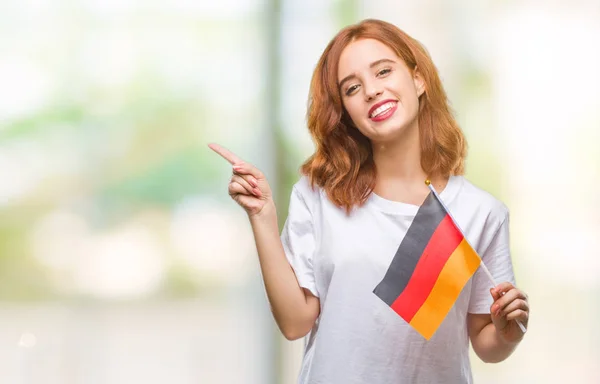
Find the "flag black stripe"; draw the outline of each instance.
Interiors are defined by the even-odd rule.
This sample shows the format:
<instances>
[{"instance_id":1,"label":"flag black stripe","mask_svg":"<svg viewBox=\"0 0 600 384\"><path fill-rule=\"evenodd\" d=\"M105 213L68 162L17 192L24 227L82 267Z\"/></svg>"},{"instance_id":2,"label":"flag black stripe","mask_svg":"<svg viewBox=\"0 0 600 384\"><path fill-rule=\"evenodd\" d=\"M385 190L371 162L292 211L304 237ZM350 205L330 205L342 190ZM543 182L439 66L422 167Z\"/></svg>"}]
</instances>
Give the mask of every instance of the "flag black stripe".
<instances>
[{"instance_id":1,"label":"flag black stripe","mask_svg":"<svg viewBox=\"0 0 600 384\"><path fill-rule=\"evenodd\" d=\"M419 209L413 221L401 243L383 279L373 291L378 297L391 306L396 299L406 287L424 250L433 234L443 219L446 215L446 211L431 191Z\"/></svg>"}]
</instances>

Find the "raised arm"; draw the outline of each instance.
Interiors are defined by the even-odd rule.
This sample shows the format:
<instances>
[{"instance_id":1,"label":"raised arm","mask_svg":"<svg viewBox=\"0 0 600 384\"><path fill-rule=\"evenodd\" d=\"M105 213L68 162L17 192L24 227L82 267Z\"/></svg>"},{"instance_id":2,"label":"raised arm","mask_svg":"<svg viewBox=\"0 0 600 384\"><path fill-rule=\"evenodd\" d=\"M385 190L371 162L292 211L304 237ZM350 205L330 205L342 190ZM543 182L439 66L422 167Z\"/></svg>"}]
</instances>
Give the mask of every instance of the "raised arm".
<instances>
[{"instance_id":1,"label":"raised arm","mask_svg":"<svg viewBox=\"0 0 600 384\"><path fill-rule=\"evenodd\" d=\"M250 163L245 162L230 151L216 144L209 144L210 148L220 155L232 165L232 177L228 187L229 194L247 213L250 221L258 253L260 266L267 295L275 321L284 336L289 340L294 340L304 336L311 330L319 314L320 308L319 299L311 294L308 290L301 288L294 272L286 258L279 233L276 210L270 187L263 173Z\"/></svg>"}]
</instances>

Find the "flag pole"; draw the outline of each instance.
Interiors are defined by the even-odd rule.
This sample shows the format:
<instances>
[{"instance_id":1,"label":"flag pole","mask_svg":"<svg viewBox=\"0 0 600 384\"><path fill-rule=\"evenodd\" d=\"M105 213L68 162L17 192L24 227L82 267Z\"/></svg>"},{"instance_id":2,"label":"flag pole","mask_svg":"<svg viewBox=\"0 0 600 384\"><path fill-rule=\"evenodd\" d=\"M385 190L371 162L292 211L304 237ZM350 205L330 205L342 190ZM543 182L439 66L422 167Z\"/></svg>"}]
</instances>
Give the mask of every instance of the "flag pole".
<instances>
[{"instance_id":1,"label":"flag pole","mask_svg":"<svg viewBox=\"0 0 600 384\"><path fill-rule=\"evenodd\" d=\"M443 207L455 225L462 234L464 239L469 245L473 250L473 251L477 253L476 251L469 242L464 233L456 221L447 207L444 203L431 183L428 178L425 183ZM480 265L492 284L494 288L498 285L492 275L486 266L482 258L477 254L481 261ZM523 333L526 333L527 330L523 324L516 318L516 322Z\"/></svg>"}]
</instances>

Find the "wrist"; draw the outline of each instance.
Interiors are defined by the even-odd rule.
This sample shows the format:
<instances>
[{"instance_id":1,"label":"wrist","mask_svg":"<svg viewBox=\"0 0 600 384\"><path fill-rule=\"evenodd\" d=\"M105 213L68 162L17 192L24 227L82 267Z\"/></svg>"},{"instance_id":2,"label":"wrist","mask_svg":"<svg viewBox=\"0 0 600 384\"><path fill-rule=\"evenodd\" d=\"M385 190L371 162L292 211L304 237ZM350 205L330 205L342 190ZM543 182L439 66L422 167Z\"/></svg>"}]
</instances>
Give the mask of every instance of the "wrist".
<instances>
[{"instance_id":1,"label":"wrist","mask_svg":"<svg viewBox=\"0 0 600 384\"><path fill-rule=\"evenodd\" d=\"M248 215L251 224L258 223L268 223L274 220L276 225L277 221L277 214L275 205L273 200L268 200L259 212L252 214Z\"/></svg>"},{"instance_id":2,"label":"wrist","mask_svg":"<svg viewBox=\"0 0 600 384\"><path fill-rule=\"evenodd\" d=\"M499 343L503 344L507 346L513 346L513 347L518 345L522 339L523 338L520 338L516 340L511 340L507 339L505 333L500 330L494 325L494 330L495 336Z\"/></svg>"}]
</instances>

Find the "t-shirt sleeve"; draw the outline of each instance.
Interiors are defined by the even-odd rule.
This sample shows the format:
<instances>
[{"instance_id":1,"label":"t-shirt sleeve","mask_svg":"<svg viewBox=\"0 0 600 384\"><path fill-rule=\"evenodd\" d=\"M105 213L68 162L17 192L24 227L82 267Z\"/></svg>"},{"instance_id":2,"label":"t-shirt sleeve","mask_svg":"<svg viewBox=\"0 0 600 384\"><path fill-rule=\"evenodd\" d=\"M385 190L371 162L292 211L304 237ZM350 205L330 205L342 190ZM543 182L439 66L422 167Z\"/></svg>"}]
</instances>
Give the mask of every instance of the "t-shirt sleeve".
<instances>
[{"instance_id":1,"label":"t-shirt sleeve","mask_svg":"<svg viewBox=\"0 0 600 384\"><path fill-rule=\"evenodd\" d=\"M509 215L506 209L502 222L495 232L489 245L481 256L484 264L487 267L497 284L508 281L514 285L515 281L513 268L510 251L509 236ZM469 304L468 312L478 314L486 314L490 313L490 308L493 302L493 299L489 291L493 286L488 276L483 269L483 265L481 265L473 276L473 282Z\"/></svg>"},{"instance_id":2,"label":"t-shirt sleeve","mask_svg":"<svg viewBox=\"0 0 600 384\"><path fill-rule=\"evenodd\" d=\"M312 214L308 203L306 199L301 193L297 184L293 189L290 200L288 215L282 231L281 238L286 257L294 271L300 286L309 290L314 296L319 297L315 281L315 276L313 264L313 259L316 247L315 227Z\"/></svg>"}]
</instances>

